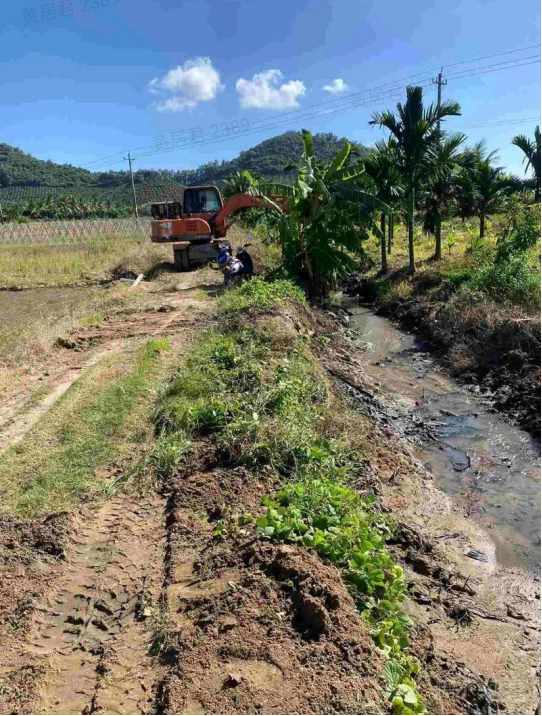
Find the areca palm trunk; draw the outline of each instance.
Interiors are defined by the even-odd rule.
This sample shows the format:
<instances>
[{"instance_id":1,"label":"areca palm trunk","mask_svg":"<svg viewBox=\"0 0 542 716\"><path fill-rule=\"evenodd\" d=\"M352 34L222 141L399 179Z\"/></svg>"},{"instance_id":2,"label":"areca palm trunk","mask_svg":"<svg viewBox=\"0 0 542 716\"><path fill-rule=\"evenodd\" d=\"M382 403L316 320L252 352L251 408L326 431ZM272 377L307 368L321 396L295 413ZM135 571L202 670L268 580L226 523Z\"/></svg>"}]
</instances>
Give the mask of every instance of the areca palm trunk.
<instances>
[{"instance_id":1,"label":"areca palm trunk","mask_svg":"<svg viewBox=\"0 0 542 716\"><path fill-rule=\"evenodd\" d=\"M442 257L442 215L438 211L435 217L435 253L434 258L439 261Z\"/></svg>"},{"instance_id":2,"label":"areca palm trunk","mask_svg":"<svg viewBox=\"0 0 542 716\"><path fill-rule=\"evenodd\" d=\"M408 205L408 234L409 256L409 270L411 274L414 274L416 269L415 264L414 237L414 221L415 199L415 186L412 184L409 190Z\"/></svg>"},{"instance_id":3,"label":"areca palm trunk","mask_svg":"<svg viewBox=\"0 0 542 716\"><path fill-rule=\"evenodd\" d=\"M540 203L541 197L540 180L538 176L536 179L536 183L534 199L535 203Z\"/></svg>"},{"instance_id":4,"label":"areca palm trunk","mask_svg":"<svg viewBox=\"0 0 542 716\"><path fill-rule=\"evenodd\" d=\"M380 230L381 234L380 236L381 252L381 270L382 274L387 273L388 267L387 261L386 242L386 215L383 211L381 214Z\"/></svg>"},{"instance_id":5,"label":"areca palm trunk","mask_svg":"<svg viewBox=\"0 0 542 716\"><path fill-rule=\"evenodd\" d=\"M482 208L482 211L480 212L480 216L479 218L480 222L479 227L480 225L479 233L480 239L484 239L485 235L485 212Z\"/></svg>"},{"instance_id":6,"label":"areca palm trunk","mask_svg":"<svg viewBox=\"0 0 542 716\"><path fill-rule=\"evenodd\" d=\"M392 253L393 238L394 220L393 213L390 213L388 220L388 244L387 249L388 255Z\"/></svg>"}]
</instances>

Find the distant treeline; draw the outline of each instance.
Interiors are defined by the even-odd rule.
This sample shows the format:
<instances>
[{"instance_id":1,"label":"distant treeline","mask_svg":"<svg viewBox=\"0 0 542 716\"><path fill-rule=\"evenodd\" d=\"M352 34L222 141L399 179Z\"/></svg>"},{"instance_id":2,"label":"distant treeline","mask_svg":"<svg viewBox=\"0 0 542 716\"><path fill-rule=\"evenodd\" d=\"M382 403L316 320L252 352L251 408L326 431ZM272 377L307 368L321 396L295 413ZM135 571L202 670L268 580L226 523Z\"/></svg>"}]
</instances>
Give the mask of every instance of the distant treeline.
<instances>
[{"instance_id":1,"label":"distant treeline","mask_svg":"<svg viewBox=\"0 0 542 716\"><path fill-rule=\"evenodd\" d=\"M49 187L54 194L58 188L76 190L79 196L92 196L91 191L101 188L111 190L120 187L119 193L123 200L127 197L125 187L129 189L130 179L128 170L101 172L93 172L77 167L40 160L8 144L0 144L0 189L4 188L4 202L13 197L26 199L31 197L24 194L23 189ZM134 172L135 185L166 185L172 183L188 185L217 182L238 171L247 170L263 176L275 176L283 174L286 168L296 161L302 149L301 133L292 131L264 141L230 161L212 161L190 170L141 169ZM314 140L316 153L323 161L328 161L346 141L330 133L315 134ZM108 198L115 200L114 191ZM12 189L11 193L5 192L5 188Z\"/></svg>"}]
</instances>

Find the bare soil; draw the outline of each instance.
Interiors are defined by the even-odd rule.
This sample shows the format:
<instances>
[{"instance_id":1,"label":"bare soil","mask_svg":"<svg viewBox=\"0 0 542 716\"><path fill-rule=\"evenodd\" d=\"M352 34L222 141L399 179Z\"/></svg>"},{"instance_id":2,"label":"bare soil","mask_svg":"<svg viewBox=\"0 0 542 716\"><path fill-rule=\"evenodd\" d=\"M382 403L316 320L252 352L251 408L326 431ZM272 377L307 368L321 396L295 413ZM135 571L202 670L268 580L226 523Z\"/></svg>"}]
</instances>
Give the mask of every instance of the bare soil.
<instances>
[{"instance_id":1,"label":"bare soil","mask_svg":"<svg viewBox=\"0 0 542 716\"><path fill-rule=\"evenodd\" d=\"M166 593L169 626L162 647L162 661L174 665L162 688L164 713L370 713L387 711L381 658L375 652L370 635L360 622L353 602L336 570L300 548L260 543L251 532L217 544L212 535L214 521L231 510L258 510L261 495L274 486L256 479L242 467L231 470L216 468L204 471L190 469L177 477L172 497L171 530L171 560Z\"/></svg>"}]
</instances>

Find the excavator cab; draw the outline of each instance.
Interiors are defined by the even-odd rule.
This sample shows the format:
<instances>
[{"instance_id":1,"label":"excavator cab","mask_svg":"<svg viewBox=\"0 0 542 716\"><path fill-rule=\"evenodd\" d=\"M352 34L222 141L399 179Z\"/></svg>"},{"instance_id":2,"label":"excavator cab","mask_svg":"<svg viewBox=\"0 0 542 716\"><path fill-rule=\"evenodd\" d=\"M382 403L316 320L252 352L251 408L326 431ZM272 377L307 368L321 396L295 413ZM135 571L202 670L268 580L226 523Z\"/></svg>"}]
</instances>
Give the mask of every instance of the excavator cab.
<instances>
[{"instance_id":1,"label":"excavator cab","mask_svg":"<svg viewBox=\"0 0 542 716\"><path fill-rule=\"evenodd\" d=\"M181 204L178 202L159 202L151 205L151 214L154 220L164 220L180 218L181 214Z\"/></svg>"},{"instance_id":2,"label":"excavator cab","mask_svg":"<svg viewBox=\"0 0 542 716\"><path fill-rule=\"evenodd\" d=\"M207 186L203 187L185 188L183 200L183 214L201 214L218 212L223 206L222 198L217 187L213 186Z\"/></svg>"}]
</instances>

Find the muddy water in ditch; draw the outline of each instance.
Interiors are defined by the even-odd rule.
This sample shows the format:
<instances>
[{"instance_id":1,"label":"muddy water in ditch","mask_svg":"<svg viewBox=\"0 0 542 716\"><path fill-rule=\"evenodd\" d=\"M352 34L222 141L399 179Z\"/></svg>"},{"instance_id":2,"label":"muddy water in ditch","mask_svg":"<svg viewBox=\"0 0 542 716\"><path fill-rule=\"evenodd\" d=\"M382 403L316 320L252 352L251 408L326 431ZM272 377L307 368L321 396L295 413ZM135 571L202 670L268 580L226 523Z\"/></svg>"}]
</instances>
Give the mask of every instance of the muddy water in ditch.
<instances>
[{"instance_id":1,"label":"muddy water in ditch","mask_svg":"<svg viewBox=\"0 0 542 716\"><path fill-rule=\"evenodd\" d=\"M461 495L466 513L484 525L495 543L497 561L508 566L521 566L538 573L540 566L540 442L491 411L476 395L441 372L422 341L396 327L387 319L377 315L369 308L355 306L350 324L365 352L364 370L378 383L379 398L409 414L429 427L431 435L414 448L416 455L434 475L441 489L452 495ZM474 559L491 560L494 556L481 553L472 554Z\"/></svg>"}]
</instances>

